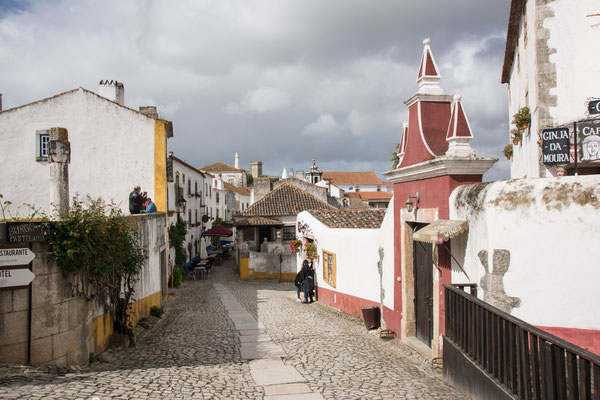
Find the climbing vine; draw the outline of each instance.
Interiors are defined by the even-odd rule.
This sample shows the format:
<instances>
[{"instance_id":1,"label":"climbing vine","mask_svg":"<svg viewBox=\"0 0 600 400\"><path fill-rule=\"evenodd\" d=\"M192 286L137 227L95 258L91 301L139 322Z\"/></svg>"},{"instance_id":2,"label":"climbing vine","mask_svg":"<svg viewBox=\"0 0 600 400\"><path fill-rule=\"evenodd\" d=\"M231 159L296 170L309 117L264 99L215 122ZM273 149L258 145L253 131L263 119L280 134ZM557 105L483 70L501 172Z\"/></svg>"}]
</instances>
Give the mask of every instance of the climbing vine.
<instances>
[{"instance_id":1,"label":"climbing vine","mask_svg":"<svg viewBox=\"0 0 600 400\"><path fill-rule=\"evenodd\" d=\"M50 253L56 261L57 266L71 285L75 293L91 299L100 294L106 294L115 310L115 333L130 334L129 319L129 308L133 300L134 288L147 257L147 252L140 243L139 234L134 224L126 218L115 204L107 204L101 199L93 199L89 196L85 202L75 197L68 216L55 224L49 239Z\"/></svg>"},{"instance_id":2,"label":"climbing vine","mask_svg":"<svg viewBox=\"0 0 600 400\"><path fill-rule=\"evenodd\" d=\"M180 218L179 217L175 224L171 224L169 228L169 241L170 247L175 248L175 265L183 268L186 262L186 252L184 246L186 236L187 232L187 223Z\"/></svg>"}]
</instances>

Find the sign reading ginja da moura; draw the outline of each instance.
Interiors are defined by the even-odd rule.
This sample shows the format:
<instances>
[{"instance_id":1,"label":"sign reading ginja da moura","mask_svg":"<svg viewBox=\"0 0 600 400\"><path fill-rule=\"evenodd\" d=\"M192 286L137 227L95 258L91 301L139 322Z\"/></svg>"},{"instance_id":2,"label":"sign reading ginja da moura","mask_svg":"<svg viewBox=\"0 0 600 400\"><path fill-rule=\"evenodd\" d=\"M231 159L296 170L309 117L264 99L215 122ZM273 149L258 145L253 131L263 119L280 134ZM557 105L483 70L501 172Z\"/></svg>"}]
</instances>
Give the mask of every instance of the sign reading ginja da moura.
<instances>
[{"instance_id":1,"label":"sign reading ginja da moura","mask_svg":"<svg viewBox=\"0 0 600 400\"><path fill-rule=\"evenodd\" d=\"M542 142L542 163L545 165L568 164L570 161L570 136L568 128L555 128L551 129L544 129L541 134Z\"/></svg>"},{"instance_id":2,"label":"sign reading ginja da moura","mask_svg":"<svg viewBox=\"0 0 600 400\"><path fill-rule=\"evenodd\" d=\"M3 267L19 265L27 265L35 258L35 254L28 248L0 248L0 267Z\"/></svg>"}]
</instances>

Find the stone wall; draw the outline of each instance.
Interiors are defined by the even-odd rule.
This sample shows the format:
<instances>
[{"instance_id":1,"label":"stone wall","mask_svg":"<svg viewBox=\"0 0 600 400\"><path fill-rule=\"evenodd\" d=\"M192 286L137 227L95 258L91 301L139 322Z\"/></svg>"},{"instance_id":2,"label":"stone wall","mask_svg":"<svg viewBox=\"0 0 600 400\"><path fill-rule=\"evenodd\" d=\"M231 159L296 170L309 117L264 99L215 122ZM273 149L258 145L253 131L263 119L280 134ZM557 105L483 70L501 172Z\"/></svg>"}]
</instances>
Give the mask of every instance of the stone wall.
<instances>
[{"instance_id":1,"label":"stone wall","mask_svg":"<svg viewBox=\"0 0 600 400\"><path fill-rule=\"evenodd\" d=\"M313 184L298 179L292 178L277 181L273 183L273 190L280 186L281 184L285 183L289 183L305 191L324 202L328 202L328 192L327 188L317 186Z\"/></svg>"},{"instance_id":2,"label":"stone wall","mask_svg":"<svg viewBox=\"0 0 600 400\"><path fill-rule=\"evenodd\" d=\"M32 270L36 276L32 283L31 324L31 365L43 364L60 366L71 365L81 365L87 362L89 352L93 351L92 324L92 307L84 298L71 295L71 290L52 258L48 256L48 248L46 244L33 243L33 252L37 255L32 264ZM28 331L29 289L0 290L0 363L13 364L25 364L28 360Z\"/></svg>"},{"instance_id":3,"label":"stone wall","mask_svg":"<svg viewBox=\"0 0 600 400\"><path fill-rule=\"evenodd\" d=\"M32 271L36 276L32 282L31 319L31 344L30 357L32 365L82 365L87 363L90 352L101 353L108 345L108 340L113 331L113 319L110 306L104 299L98 297L93 301L88 301L82 297L73 295L71 288L56 265L52 257L48 255L48 244L32 243L33 251L36 256L32 263ZM133 325L143 317L148 316L150 307L161 305L167 290L166 261L165 214L144 214L130 218L137 220L142 242L148 252L148 259L142 270L134 297L132 320ZM0 290L0 364L24 364L28 362L29 289ZM3 222L0 226L0 232L6 232ZM5 243L5 238L0 235L0 243Z\"/></svg>"}]
</instances>

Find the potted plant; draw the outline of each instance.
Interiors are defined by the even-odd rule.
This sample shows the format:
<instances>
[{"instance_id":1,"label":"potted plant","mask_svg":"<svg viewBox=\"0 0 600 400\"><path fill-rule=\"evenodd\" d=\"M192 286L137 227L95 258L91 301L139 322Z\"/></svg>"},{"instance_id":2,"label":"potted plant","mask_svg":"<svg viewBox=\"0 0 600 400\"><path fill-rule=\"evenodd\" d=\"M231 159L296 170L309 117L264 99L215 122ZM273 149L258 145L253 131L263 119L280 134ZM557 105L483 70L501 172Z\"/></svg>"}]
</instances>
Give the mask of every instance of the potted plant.
<instances>
[{"instance_id":1,"label":"potted plant","mask_svg":"<svg viewBox=\"0 0 600 400\"><path fill-rule=\"evenodd\" d=\"M297 239L295 239L291 241L290 246L293 253L297 253L299 252L301 247L302 247L302 241Z\"/></svg>"},{"instance_id":2,"label":"potted plant","mask_svg":"<svg viewBox=\"0 0 600 400\"><path fill-rule=\"evenodd\" d=\"M505 156L508 160L511 160L513 153L513 145L509 143L504 147L503 152Z\"/></svg>"},{"instance_id":3,"label":"potted plant","mask_svg":"<svg viewBox=\"0 0 600 400\"><path fill-rule=\"evenodd\" d=\"M314 259L318 257L316 244L313 242L307 242L304 250L306 253L306 257L309 259Z\"/></svg>"},{"instance_id":4,"label":"potted plant","mask_svg":"<svg viewBox=\"0 0 600 400\"><path fill-rule=\"evenodd\" d=\"M522 139L522 131L520 131L517 129L512 129L511 132L511 137L513 145L519 145Z\"/></svg>"},{"instance_id":5,"label":"potted plant","mask_svg":"<svg viewBox=\"0 0 600 400\"><path fill-rule=\"evenodd\" d=\"M529 127L531 120L531 116L530 109L527 107L522 107L517 113L513 115L513 121L512 121L520 132L521 132L528 127Z\"/></svg>"}]
</instances>

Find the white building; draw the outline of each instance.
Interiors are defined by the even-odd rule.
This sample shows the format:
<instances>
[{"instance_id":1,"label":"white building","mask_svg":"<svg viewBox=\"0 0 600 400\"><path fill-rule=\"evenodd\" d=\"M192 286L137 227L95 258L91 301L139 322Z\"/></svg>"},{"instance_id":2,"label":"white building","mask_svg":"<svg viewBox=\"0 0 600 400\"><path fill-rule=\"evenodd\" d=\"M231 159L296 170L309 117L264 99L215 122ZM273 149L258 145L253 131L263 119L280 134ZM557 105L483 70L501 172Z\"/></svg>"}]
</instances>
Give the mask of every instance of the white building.
<instances>
[{"instance_id":1,"label":"white building","mask_svg":"<svg viewBox=\"0 0 600 400\"><path fill-rule=\"evenodd\" d=\"M512 146L511 173L512 178L529 178L574 174L574 161L571 151L571 164L544 165L542 161L542 149L538 141L543 129L559 127L573 128L573 122L588 119L587 104L590 99L600 97L600 66L597 53L593 50L600 41L600 14L597 0L590 0L538 2L530 0L512 0L511 4L504 63L501 82L508 83L510 121L522 107L529 107L531 114L531 125L523 132L521 141ZM578 164L578 174L600 174L600 167L596 162ZM512 140L507 131L508 143ZM571 137L571 149L575 145Z\"/></svg>"},{"instance_id":2,"label":"white building","mask_svg":"<svg viewBox=\"0 0 600 400\"><path fill-rule=\"evenodd\" d=\"M5 199L12 202L6 217L29 217L32 211L23 204L29 204L48 215L52 212L50 202L48 152L49 129L55 127L67 128L71 154L68 175L70 198L77 194L84 198L88 195L95 198L101 197L107 201L114 201L125 214L129 214L128 197L135 185L139 185L154 201L159 212L166 211L167 203L166 194L167 180L166 175L167 139L173 136L172 123L158 118L154 107L147 107L141 112L124 106L124 89L121 83L100 81L99 91L102 96L82 88L75 89L38 101L0 112L0 135L5 149L0 157L4 177L1 191Z\"/></svg>"},{"instance_id":3,"label":"white building","mask_svg":"<svg viewBox=\"0 0 600 400\"><path fill-rule=\"evenodd\" d=\"M335 186L337 190L341 190L346 193L363 191L365 192L386 191L386 185L374 172L369 171L367 172L323 172L322 176L322 180L319 186L330 185ZM333 192L329 194L333 196Z\"/></svg>"},{"instance_id":4,"label":"white building","mask_svg":"<svg viewBox=\"0 0 600 400\"><path fill-rule=\"evenodd\" d=\"M187 252L188 260L199 254L200 239L203 231L209 229L212 225L212 223L207 215L206 199L210 199L206 193L205 188L210 182L204 173L182 160L172 155L171 154L170 159L172 163L172 174L168 188L168 212L170 224L175 224L179 218L186 222L188 230L184 246Z\"/></svg>"},{"instance_id":5,"label":"white building","mask_svg":"<svg viewBox=\"0 0 600 400\"><path fill-rule=\"evenodd\" d=\"M236 152L236 162L238 166L234 167L221 162L219 162L201 167L200 170L207 172L216 177L219 173L223 181L238 187L247 187L247 172L244 170L239 168L239 159Z\"/></svg>"}]
</instances>

